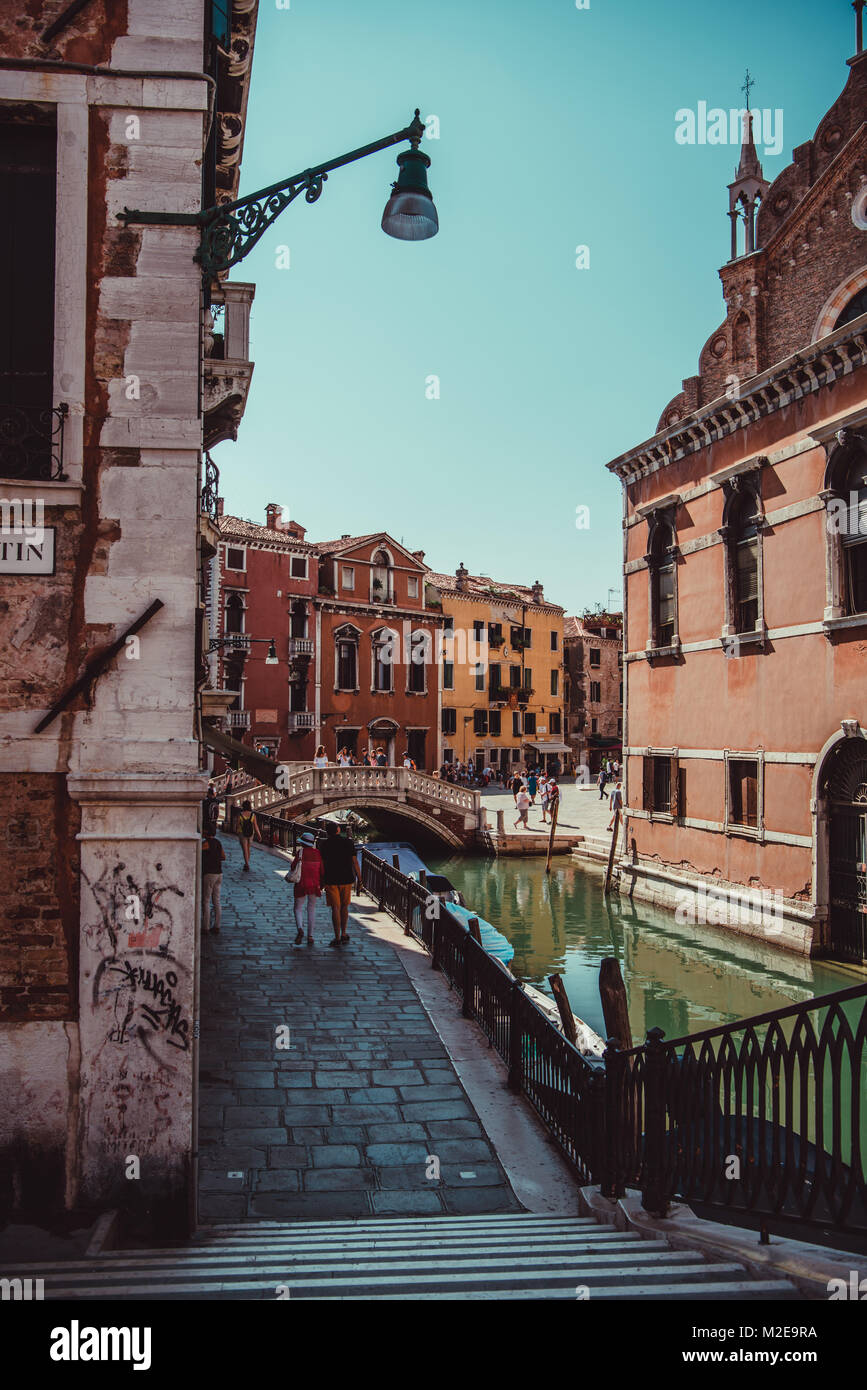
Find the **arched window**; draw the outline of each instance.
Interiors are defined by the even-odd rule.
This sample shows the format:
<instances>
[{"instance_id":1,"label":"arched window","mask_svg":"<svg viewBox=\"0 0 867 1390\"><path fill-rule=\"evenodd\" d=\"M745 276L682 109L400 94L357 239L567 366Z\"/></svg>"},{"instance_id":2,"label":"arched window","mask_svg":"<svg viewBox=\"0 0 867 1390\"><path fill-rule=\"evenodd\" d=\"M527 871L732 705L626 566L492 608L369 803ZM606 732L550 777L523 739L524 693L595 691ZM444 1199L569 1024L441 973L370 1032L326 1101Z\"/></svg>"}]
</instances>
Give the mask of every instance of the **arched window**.
<instances>
[{"instance_id":1,"label":"arched window","mask_svg":"<svg viewBox=\"0 0 867 1390\"><path fill-rule=\"evenodd\" d=\"M825 621L855 617L867 613L867 441L852 430L843 430L838 433L830 450L822 496L827 510L827 543L829 547Z\"/></svg>"},{"instance_id":2,"label":"arched window","mask_svg":"<svg viewBox=\"0 0 867 1390\"><path fill-rule=\"evenodd\" d=\"M844 498L848 512L848 524L842 532L842 540L846 612L851 615L867 612L867 453L862 451L852 460L844 485Z\"/></svg>"},{"instance_id":3,"label":"arched window","mask_svg":"<svg viewBox=\"0 0 867 1390\"><path fill-rule=\"evenodd\" d=\"M298 639L307 638L307 605L305 601L299 599L293 601L291 607L291 626L290 637Z\"/></svg>"},{"instance_id":4,"label":"arched window","mask_svg":"<svg viewBox=\"0 0 867 1390\"><path fill-rule=\"evenodd\" d=\"M838 329L858 317L867 312L867 286L851 298L840 313L833 326L834 330Z\"/></svg>"},{"instance_id":5,"label":"arched window","mask_svg":"<svg viewBox=\"0 0 867 1390\"><path fill-rule=\"evenodd\" d=\"M651 646L655 648L667 648L674 645L677 630L676 559L676 537L673 522L666 517L659 517L652 525L648 562L650 575L650 604Z\"/></svg>"},{"instance_id":6,"label":"arched window","mask_svg":"<svg viewBox=\"0 0 867 1390\"><path fill-rule=\"evenodd\" d=\"M230 593L226 600L225 629L226 634L241 634L244 629L244 602L242 596L237 593Z\"/></svg>"},{"instance_id":7,"label":"arched window","mask_svg":"<svg viewBox=\"0 0 867 1390\"><path fill-rule=\"evenodd\" d=\"M371 575L371 599L375 602L389 603L393 601L394 594L393 575L393 565L391 557L383 548L376 551L372 558Z\"/></svg>"}]
</instances>

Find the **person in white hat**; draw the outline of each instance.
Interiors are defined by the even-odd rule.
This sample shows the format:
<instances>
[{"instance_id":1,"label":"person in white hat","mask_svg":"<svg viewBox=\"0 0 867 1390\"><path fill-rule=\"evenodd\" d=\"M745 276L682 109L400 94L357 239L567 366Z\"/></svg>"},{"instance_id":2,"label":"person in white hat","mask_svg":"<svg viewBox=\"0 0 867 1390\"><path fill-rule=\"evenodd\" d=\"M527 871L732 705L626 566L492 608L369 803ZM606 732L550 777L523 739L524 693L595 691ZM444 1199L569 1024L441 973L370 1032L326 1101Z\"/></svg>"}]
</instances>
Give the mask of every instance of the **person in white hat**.
<instances>
[{"instance_id":1,"label":"person in white hat","mask_svg":"<svg viewBox=\"0 0 867 1390\"><path fill-rule=\"evenodd\" d=\"M316 846L315 836L310 832L304 832L300 838L297 851L292 860L287 880L294 883L294 909L296 925L295 945L299 945L304 937L304 918L306 913L307 925L307 944L312 945L314 941L313 933L316 903L322 892L323 884L323 860Z\"/></svg>"}]
</instances>

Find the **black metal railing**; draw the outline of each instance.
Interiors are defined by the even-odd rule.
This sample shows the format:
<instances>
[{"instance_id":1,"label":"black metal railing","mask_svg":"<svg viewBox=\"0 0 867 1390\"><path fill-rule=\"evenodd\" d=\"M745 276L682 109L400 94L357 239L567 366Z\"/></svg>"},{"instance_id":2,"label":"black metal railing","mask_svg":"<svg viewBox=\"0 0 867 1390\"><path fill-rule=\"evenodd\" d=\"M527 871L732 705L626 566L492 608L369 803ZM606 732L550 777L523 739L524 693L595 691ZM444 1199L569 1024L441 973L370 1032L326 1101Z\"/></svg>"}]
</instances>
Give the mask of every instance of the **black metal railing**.
<instances>
[{"instance_id":1,"label":"black metal railing","mask_svg":"<svg viewBox=\"0 0 867 1390\"><path fill-rule=\"evenodd\" d=\"M63 466L64 440L64 428L69 408L65 402L53 409L33 406L19 406L0 403L0 477L26 481L62 481L66 477Z\"/></svg>"},{"instance_id":2,"label":"black metal railing","mask_svg":"<svg viewBox=\"0 0 867 1390\"><path fill-rule=\"evenodd\" d=\"M510 1088L526 1095L573 1166L581 1183L602 1182L603 1124L602 1086L604 1071L602 1063L587 1059L558 1031L509 971L477 942L469 931L424 884L416 881L364 850L361 867L363 884L372 897L430 951L432 967L441 970L461 998L463 1015L476 1021L508 1067Z\"/></svg>"},{"instance_id":3,"label":"black metal railing","mask_svg":"<svg viewBox=\"0 0 867 1390\"><path fill-rule=\"evenodd\" d=\"M610 1047L606 1053L609 1155L606 1180L610 1196L620 1195L627 1184L641 1187L645 1208L662 1212L675 1197L732 1213L745 1213L808 1226L867 1233L867 985L861 985L668 1042L659 1028L650 1030L645 1046L622 1052Z\"/></svg>"},{"instance_id":4,"label":"black metal railing","mask_svg":"<svg viewBox=\"0 0 867 1390\"><path fill-rule=\"evenodd\" d=\"M211 458L210 454L206 452L203 459L204 466L202 487L200 497L200 513L216 523L218 517L219 481L219 469Z\"/></svg>"},{"instance_id":5,"label":"black metal railing","mask_svg":"<svg viewBox=\"0 0 867 1390\"><path fill-rule=\"evenodd\" d=\"M674 1199L698 1202L709 1210L778 1220L795 1226L867 1233L867 983L669 1042L660 1029L651 1029L644 1045L624 1050L610 1042L602 1061L583 1057L537 1006L500 962L486 953L463 924L423 885L365 851L362 855L362 878L368 893L430 951L432 967L440 969L462 999L464 1016L475 1020L508 1067L510 1088L526 1094L583 1183L597 1183L610 1198L622 1196L627 1187L639 1187L646 1210L663 1213Z\"/></svg>"}]
</instances>

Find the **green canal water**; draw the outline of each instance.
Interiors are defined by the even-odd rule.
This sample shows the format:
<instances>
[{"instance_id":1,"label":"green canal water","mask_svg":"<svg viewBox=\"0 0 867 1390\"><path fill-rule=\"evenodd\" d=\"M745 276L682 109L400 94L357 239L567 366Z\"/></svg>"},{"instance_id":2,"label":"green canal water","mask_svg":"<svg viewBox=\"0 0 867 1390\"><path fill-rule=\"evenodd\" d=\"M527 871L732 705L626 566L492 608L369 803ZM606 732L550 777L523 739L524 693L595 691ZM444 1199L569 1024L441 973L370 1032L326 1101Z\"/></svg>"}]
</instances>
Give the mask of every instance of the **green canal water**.
<instances>
[{"instance_id":1,"label":"green canal water","mask_svg":"<svg viewBox=\"0 0 867 1390\"><path fill-rule=\"evenodd\" d=\"M547 977L556 972L562 976L574 1014L605 1035L598 989L599 964L605 955L618 958L626 986L634 1042L642 1043L647 1029L659 1025L670 1039L858 984L864 977L825 961L815 961L709 926L679 925L672 914L616 896L603 897L603 873L562 858L553 860L551 875L546 877L543 859L456 857L429 861L431 869L447 874L470 906L500 930L514 946L513 973L551 995Z\"/></svg>"}]
</instances>

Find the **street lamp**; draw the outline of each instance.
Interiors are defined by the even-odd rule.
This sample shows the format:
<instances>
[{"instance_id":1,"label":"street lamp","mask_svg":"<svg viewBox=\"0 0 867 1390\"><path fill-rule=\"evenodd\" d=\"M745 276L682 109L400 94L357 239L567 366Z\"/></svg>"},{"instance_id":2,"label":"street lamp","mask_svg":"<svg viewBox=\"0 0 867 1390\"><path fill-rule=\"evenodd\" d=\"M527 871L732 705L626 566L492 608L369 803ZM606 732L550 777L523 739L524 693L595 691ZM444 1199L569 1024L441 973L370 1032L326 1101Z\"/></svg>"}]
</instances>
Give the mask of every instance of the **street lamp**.
<instances>
[{"instance_id":1,"label":"street lamp","mask_svg":"<svg viewBox=\"0 0 867 1390\"><path fill-rule=\"evenodd\" d=\"M275 638L268 639L252 637L245 633L226 634L221 638L212 639L208 646L208 655L226 647L237 649L244 649L249 644L255 642L268 642L269 646L265 660L265 664L270 665L280 664L276 649Z\"/></svg>"},{"instance_id":2,"label":"street lamp","mask_svg":"<svg viewBox=\"0 0 867 1390\"><path fill-rule=\"evenodd\" d=\"M238 200L194 213L150 212L125 208L118 216L125 226L135 224L199 226L202 235L194 258L200 263L206 289L214 278L243 259L282 212L303 192L307 203L317 202L329 172L405 140L412 146L398 157L400 172L380 222L384 231L394 238L413 241L430 238L438 232L438 216L426 180L430 159L418 149L425 130L418 108L409 126L349 153L323 163Z\"/></svg>"}]
</instances>

